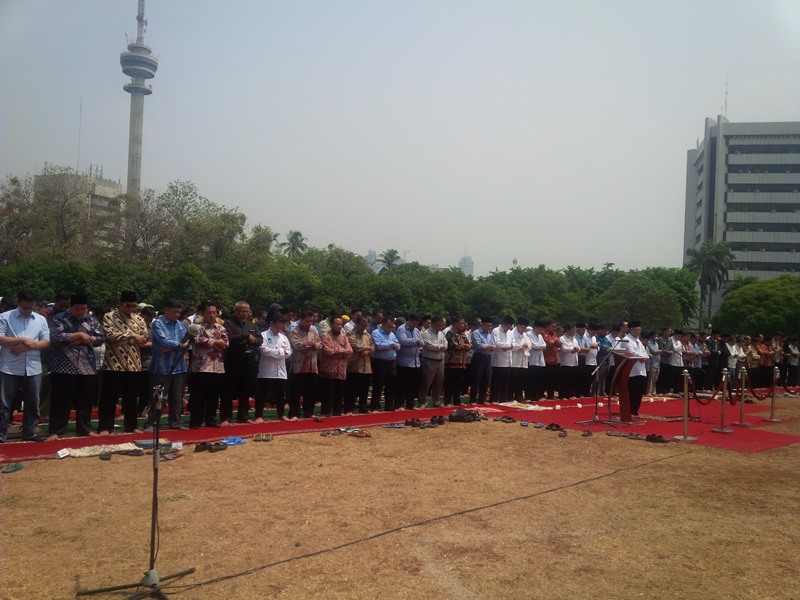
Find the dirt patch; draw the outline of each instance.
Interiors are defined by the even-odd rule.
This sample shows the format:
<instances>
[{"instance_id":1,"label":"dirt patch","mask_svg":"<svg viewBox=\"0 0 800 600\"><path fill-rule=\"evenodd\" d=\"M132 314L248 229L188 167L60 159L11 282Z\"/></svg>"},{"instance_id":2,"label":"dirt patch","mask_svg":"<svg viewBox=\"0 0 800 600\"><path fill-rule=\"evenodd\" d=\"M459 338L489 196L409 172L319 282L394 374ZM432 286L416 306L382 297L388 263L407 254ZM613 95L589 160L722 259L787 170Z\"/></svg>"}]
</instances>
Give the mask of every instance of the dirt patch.
<instances>
[{"instance_id":1,"label":"dirt patch","mask_svg":"<svg viewBox=\"0 0 800 600\"><path fill-rule=\"evenodd\" d=\"M412 599L555 598L798 598L800 575L800 444L751 455L674 443L661 445L600 435L584 438L572 430L565 439L553 432L490 421L420 430L372 429L372 439L310 434L279 436L271 443L251 443L215 454L186 452L185 457L160 465L160 547L156 570L163 576L195 565L198 572L168 587L169 596L183 598L408 598ZM149 561L151 474L149 458L114 456L110 463L93 458L30 462L18 473L1 477L0 589L4 598L71 598L77 589L103 587L139 580ZM774 427L788 433L800 433L798 400L781 399L781 416L794 420Z\"/></svg>"}]
</instances>

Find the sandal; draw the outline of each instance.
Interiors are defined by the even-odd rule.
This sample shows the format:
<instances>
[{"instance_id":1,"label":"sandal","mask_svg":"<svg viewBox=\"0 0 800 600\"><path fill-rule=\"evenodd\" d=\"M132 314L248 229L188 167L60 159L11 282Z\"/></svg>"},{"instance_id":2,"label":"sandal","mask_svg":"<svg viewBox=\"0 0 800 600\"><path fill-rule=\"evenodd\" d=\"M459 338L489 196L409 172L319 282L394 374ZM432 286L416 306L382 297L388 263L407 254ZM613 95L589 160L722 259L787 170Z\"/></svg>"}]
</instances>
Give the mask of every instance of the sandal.
<instances>
[{"instance_id":1,"label":"sandal","mask_svg":"<svg viewBox=\"0 0 800 600\"><path fill-rule=\"evenodd\" d=\"M105 451L106 452L102 452L99 456L100 460L109 461L111 460L112 456L111 452Z\"/></svg>"},{"instance_id":2,"label":"sandal","mask_svg":"<svg viewBox=\"0 0 800 600\"><path fill-rule=\"evenodd\" d=\"M584 430L581 435L583 436L581 437L589 437L593 435L592 432L588 430Z\"/></svg>"},{"instance_id":3,"label":"sandal","mask_svg":"<svg viewBox=\"0 0 800 600\"><path fill-rule=\"evenodd\" d=\"M669 443L670 440L660 435L656 434L650 434L645 437L641 437L649 442L656 443Z\"/></svg>"},{"instance_id":4,"label":"sandal","mask_svg":"<svg viewBox=\"0 0 800 600\"><path fill-rule=\"evenodd\" d=\"M567 437L567 431L563 429L561 429L558 434L560 438L561 437Z\"/></svg>"},{"instance_id":5,"label":"sandal","mask_svg":"<svg viewBox=\"0 0 800 600\"><path fill-rule=\"evenodd\" d=\"M368 438L372 437L370 432L366 430L359 429L355 429L347 433L349 436L359 438Z\"/></svg>"},{"instance_id":6,"label":"sandal","mask_svg":"<svg viewBox=\"0 0 800 600\"><path fill-rule=\"evenodd\" d=\"M160 461L169 461L174 460L183 456L183 453L179 451L172 451L167 453L160 456Z\"/></svg>"},{"instance_id":7,"label":"sandal","mask_svg":"<svg viewBox=\"0 0 800 600\"><path fill-rule=\"evenodd\" d=\"M3 468L2 473L6 474L10 474L18 471L22 469L23 467L22 463L18 462L14 462L16 463L11 463L7 465Z\"/></svg>"}]
</instances>

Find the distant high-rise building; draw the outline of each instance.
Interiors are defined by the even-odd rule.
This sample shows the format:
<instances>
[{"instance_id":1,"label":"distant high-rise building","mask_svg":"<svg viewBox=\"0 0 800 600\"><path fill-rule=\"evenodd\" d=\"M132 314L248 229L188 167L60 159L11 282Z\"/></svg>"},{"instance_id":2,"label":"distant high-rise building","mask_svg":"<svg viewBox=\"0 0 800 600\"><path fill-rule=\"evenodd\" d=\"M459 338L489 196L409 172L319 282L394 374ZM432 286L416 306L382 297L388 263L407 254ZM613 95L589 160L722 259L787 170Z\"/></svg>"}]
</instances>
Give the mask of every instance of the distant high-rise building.
<instances>
[{"instance_id":1,"label":"distant high-rise building","mask_svg":"<svg viewBox=\"0 0 800 600\"><path fill-rule=\"evenodd\" d=\"M465 275L469 276L473 276L474 266L474 262L470 256L465 255L459 260L458 267Z\"/></svg>"},{"instance_id":2,"label":"distant high-rise building","mask_svg":"<svg viewBox=\"0 0 800 600\"><path fill-rule=\"evenodd\" d=\"M102 167L98 165L91 165L85 174L46 165L41 174L34 176L34 197L41 197L64 204L75 202L86 210L83 214L97 224L96 236L106 240L112 233L107 219L101 218L112 216L120 211L119 198L123 192L120 183L103 178Z\"/></svg>"},{"instance_id":3,"label":"distant high-rise building","mask_svg":"<svg viewBox=\"0 0 800 600\"><path fill-rule=\"evenodd\" d=\"M139 195L141 184L141 166L144 96L152 93L152 87L145 84L145 80L154 77L158 67L158 60L152 56L151 48L144 44L143 36L147 22L144 17L144 0L138 0L137 29L137 40L127 46L128 50L120 55L120 62L123 73L131 78L131 82L123 86L124 90L131 94L128 160L127 193L133 195Z\"/></svg>"},{"instance_id":4,"label":"distant high-rise building","mask_svg":"<svg viewBox=\"0 0 800 600\"><path fill-rule=\"evenodd\" d=\"M696 149L689 149L687 159L684 241L684 265L688 260L686 249L698 247L708 240L728 243L735 257L734 269L728 273L730 281L738 275L769 279L785 273L800 273L800 148L800 122L731 123L722 115L716 120L706 118L704 137ZM719 306L721 294L716 295L714 309Z\"/></svg>"}]
</instances>

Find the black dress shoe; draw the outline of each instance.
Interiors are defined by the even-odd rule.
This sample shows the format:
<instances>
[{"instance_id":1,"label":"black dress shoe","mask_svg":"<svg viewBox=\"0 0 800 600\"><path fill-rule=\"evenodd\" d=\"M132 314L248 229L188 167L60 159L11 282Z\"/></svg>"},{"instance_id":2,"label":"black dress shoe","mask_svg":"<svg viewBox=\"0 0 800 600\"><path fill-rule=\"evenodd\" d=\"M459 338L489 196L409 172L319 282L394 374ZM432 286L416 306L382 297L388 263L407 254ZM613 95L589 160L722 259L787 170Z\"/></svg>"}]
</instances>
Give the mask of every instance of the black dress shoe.
<instances>
[{"instance_id":1,"label":"black dress shoe","mask_svg":"<svg viewBox=\"0 0 800 600\"><path fill-rule=\"evenodd\" d=\"M214 421L215 422L210 422L206 423L206 426L209 427L216 428L220 428L221 426L220 424Z\"/></svg>"},{"instance_id":2,"label":"black dress shoe","mask_svg":"<svg viewBox=\"0 0 800 600\"><path fill-rule=\"evenodd\" d=\"M35 434L32 436L23 438L22 437L23 441L42 442L46 441L46 438L37 434Z\"/></svg>"}]
</instances>

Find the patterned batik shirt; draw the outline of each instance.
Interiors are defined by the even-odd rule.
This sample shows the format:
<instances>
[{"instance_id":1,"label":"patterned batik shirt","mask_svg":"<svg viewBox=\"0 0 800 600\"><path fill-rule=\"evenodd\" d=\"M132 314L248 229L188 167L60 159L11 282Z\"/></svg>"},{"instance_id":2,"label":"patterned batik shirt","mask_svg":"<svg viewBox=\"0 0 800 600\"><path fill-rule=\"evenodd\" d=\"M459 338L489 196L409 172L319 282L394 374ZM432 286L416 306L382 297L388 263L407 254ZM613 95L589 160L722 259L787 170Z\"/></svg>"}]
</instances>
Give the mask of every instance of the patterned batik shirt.
<instances>
[{"instance_id":1,"label":"patterned batik shirt","mask_svg":"<svg viewBox=\"0 0 800 600\"><path fill-rule=\"evenodd\" d=\"M147 327L143 318L135 313L127 317L116 309L106 313L103 319L103 327L106 337L106 351L102 369L107 371L124 372L140 372L142 367L140 348L133 335L143 336L146 340L148 333Z\"/></svg>"},{"instance_id":2,"label":"patterned batik shirt","mask_svg":"<svg viewBox=\"0 0 800 600\"><path fill-rule=\"evenodd\" d=\"M200 322L201 330L197 337L191 356L191 372L196 372L220 374L225 374L224 363L224 355L228 342L228 334L225 327L216 323L210 325L204 322ZM212 347L213 342L223 339L226 343L226 348Z\"/></svg>"},{"instance_id":3,"label":"patterned batik shirt","mask_svg":"<svg viewBox=\"0 0 800 600\"><path fill-rule=\"evenodd\" d=\"M80 375L95 375L97 372L94 348L104 344L105 336L101 323L90 313L79 319L75 319L68 310L53 317L50 327L50 338L51 342L50 365L52 373ZM84 344L70 344L73 334L81 332L86 333L92 338L92 346Z\"/></svg>"}]
</instances>

